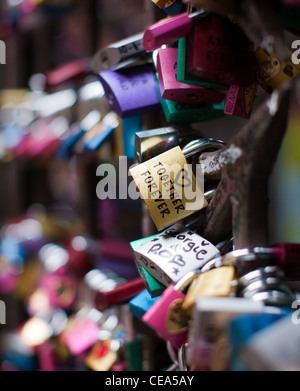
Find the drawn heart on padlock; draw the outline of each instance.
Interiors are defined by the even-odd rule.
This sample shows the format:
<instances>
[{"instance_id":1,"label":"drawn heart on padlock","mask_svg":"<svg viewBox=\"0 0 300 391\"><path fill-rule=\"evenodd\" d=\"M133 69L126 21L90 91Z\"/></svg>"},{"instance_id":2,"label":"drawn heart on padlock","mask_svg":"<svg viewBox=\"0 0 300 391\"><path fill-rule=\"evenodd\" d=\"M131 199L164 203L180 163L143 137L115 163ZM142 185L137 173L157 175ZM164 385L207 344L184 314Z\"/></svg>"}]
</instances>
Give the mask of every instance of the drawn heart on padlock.
<instances>
[{"instance_id":1,"label":"drawn heart on padlock","mask_svg":"<svg viewBox=\"0 0 300 391\"><path fill-rule=\"evenodd\" d=\"M187 330L189 324L190 318L188 314L184 311L182 307L184 300L180 298L178 298L173 301L170 306L166 317L166 327L167 331L171 334L175 334L180 333Z\"/></svg>"}]
</instances>

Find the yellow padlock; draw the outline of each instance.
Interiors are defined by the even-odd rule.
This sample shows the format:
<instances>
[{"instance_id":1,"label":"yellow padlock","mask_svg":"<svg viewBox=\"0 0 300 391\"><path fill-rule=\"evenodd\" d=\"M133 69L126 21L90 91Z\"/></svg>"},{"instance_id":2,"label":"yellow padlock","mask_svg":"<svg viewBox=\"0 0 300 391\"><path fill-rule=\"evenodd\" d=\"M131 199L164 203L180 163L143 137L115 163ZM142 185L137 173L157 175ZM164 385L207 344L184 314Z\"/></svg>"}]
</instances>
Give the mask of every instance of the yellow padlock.
<instances>
[{"instance_id":1,"label":"yellow padlock","mask_svg":"<svg viewBox=\"0 0 300 391\"><path fill-rule=\"evenodd\" d=\"M258 65L257 80L263 89L268 92L271 93L276 89L280 87L282 84L291 80L298 75L299 71L299 67L295 65L292 61L283 61L280 57L275 54L269 55L266 51L259 47L255 53L255 55ZM290 55L291 57L291 53L287 50Z\"/></svg>"},{"instance_id":2,"label":"yellow padlock","mask_svg":"<svg viewBox=\"0 0 300 391\"><path fill-rule=\"evenodd\" d=\"M169 0L152 0L152 2L156 4L159 8L163 8L168 1Z\"/></svg>"},{"instance_id":3,"label":"yellow padlock","mask_svg":"<svg viewBox=\"0 0 300 391\"><path fill-rule=\"evenodd\" d=\"M192 283L187 292L186 297L182 305L183 311L184 309L187 314L191 315L196 301L198 297L228 297L232 293L233 287L233 282L235 278L235 268L231 266L225 266L217 268L205 272L199 275Z\"/></svg>"}]
</instances>

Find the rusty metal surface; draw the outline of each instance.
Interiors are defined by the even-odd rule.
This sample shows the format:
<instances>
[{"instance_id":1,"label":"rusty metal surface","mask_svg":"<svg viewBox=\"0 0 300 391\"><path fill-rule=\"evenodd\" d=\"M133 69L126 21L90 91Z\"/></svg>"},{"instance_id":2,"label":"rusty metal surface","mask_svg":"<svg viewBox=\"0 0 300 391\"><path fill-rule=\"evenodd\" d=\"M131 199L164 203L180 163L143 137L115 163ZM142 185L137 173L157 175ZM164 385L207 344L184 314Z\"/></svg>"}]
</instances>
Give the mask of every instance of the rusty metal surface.
<instances>
[{"instance_id":1,"label":"rusty metal surface","mask_svg":"<svg viewBox=\"0 0 300 391\"><path fill-rule=\"evenodd\" d=\"M198 230L205 238L213 243L218 243L231 234L233 235L235 249L259 246L268 246L268 180L277 157L287 128L290 101L293 85L289 83L276 90L253 114L251 120L227 143L226 147L210 155L211 167L216 175L222 173L221 178L215 193L207 208L205 217L201 223ZM209 160L206 153L206 163L209 167Z\"/></svg>"}]
</instances>

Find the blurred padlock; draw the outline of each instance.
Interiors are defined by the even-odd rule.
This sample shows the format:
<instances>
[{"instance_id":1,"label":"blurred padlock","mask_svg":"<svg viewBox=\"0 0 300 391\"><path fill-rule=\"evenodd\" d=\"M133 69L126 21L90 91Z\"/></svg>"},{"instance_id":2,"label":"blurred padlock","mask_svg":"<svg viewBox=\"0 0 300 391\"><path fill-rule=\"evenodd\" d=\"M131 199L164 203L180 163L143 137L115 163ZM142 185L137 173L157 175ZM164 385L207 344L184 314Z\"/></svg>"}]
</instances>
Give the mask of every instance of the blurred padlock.
<instances>
[{"instance_id":1,"label":"blurred padlock","mask_svg":"<svg viewBox=\"0 0 300 391\"><path fill-rule=\"evenodd\" d=\"M269 93L272 93L275 89L279 88L282 84L291 80L297 76L299 72L299 70L295 64L291 61L284 61L278 56L274 54L269 55L266 51L261 48L258 48L255 53L255 56L258 63L257 80L262 88Z\"/></svg>"},{"instance_id":2,"label":"blurred padlock","mask_svg":"<svg viewBox=\"0 0 300 391\"><path fill-rule=\"evenodd\" d=\"M102 341L98 341L91 349L86 357L85 362L90 369L94 371L109 371L112 367L117 361L118 357L117 353L114 348L114 340L109 339Z\"/></svg>"},{"instance_id":3,"label":"blurred padlock","mask_svg":"<svg viewBox=\"0 0 300 391\"><path fill-rule=\"evenodd\" d=\"M128 60L140 55L145 52L142 41L143 37L143 33L139 33L121 40L117 42L113 43L106 47L101 49L95 54L93 59L92 64L93 69L96 74L104 70L112 70L117 67L121 64Z\"/></svg>"},{"instance_id":4,"label":"blurred padlock","mask_svg":"<svg viewBox=\"0 0 300 391\"><path fill-rule=\"evenodd\" d=\"M40 288L44 289L49 299L49 306L55 308L60 308L65 310L70 311L74 310L78 295L78 283L76 279L70 275L64 274L45 274L40 278L39 285Z\"/></svg>"},{"instance_id":5,"label":"blurred padlock","mask_svg":"<svg viewBox=\"0 0 300 391\"><path fill-rule=\"evenodd\" d=\"M123 118L121 123L122 129L122 135L124 151L124 155L130 160L134 160L135 154L135 134L142 131L143 123L143 117L142 115L138 115L136 116L129 117L127 118Z\"/></svg>"},{"instance_id":6,"label":"blurred padlock","mask_svg":"<svg viewBox=\"0 0 300 391\"><path fill-rule=\"evenodd\" d=\"M84 135L83 141L84 147L86 151L92 151L90 152L96 151L107 141L111 138L113 131L118 127L119 123L118 117L115 112L110 112L95 126Z\"/></svg>"},{"instance_id":7,"label":"blurred padlock","mask_svg":"<svg viewBox=\"0 0 300 391\"><path fill-rule=\"evenodd\" d=\"M188 365L193 368L199 368L203 370L209 370L210 368L212 355L219 338L224 336L224 332L228 324L238 315L259 314L265 312L265 306L261 303L250 299L231 297L203 297L197 299L193 312L191 323L189 329L188 341L187 358Z\"/></svg>"},{"instance_id":8,"label":"blurred padlock","mask_svg":"<svg viewBox=\"0 0 300 391\"><path fill-rule=\"evenodd\" d=\"M215 246L193 231L187 229L181 224L176 224L166 230L150 241L135 250L135 255L136 261L158 280L166 286L176 283L188 273L194 270L199 269L207 262L219 254L219 250Z\"/></svg>"},{"instance_id":9,"label":"blurred padlock","mask_svg":"<svg viewBox=\"0 0 300 391\"><path fill-rule=\"evenodd\" d=\"M237 25L226 19L214 15L210 15L194 24L191 32L188 37L188 56L187 61L188 67L188 71L198 77L218 83L241 86L249 86L255 82L256 64L253 49L253 45Z\"/></svg>"},{"instance_id":10,"label":"blurred padlock","mask_svg":"<svg viewBox=\"0 0 300 391\"><path fill-rule=\"evenodd\" d=\"M188 335L187 329L188 327L189 318L186 313L182 309L182 304L185 297L184 293L182 292L198 274L194 272L189 272L175 285L170 285L159 298L142 317L143 321L155 330L164 338L171 343L174 347L179 348L187 341Z\"/></svg>"},{"instance_id":11,"label":"blurred padlock","mask_svg":"<svg viewBox=\"0 0 300 391\"><path fill-rule=\"evenodd\" d=\"M61 158L66 158L71 156L74 152L74 147L78 142L86 133L97 125L101 119L101 113L97 110L93 110L78 124L74 124L70 129L68 133L59 146L56 151L56 155Z\"/></svg>"},{"instance_id":12,"label":"blurred padlock","mask_svg":"<svg viewBox=\"0 0 300 391\"><path fill-rule=\"evenodd\" d=\"M68 320L66 328L59 337L60 340L65 344L66 344L70 351L75 356L85 352L95 344L99 339L99 327L96 322L90 319L85 319L75 315L72 315Z\"/></svg>"},{"instance_id":13,"label":"blurred padlock","mask_svg":"<svg viewBox=\"0 0 300 391\"><path fill-rule=\"evenodd\" d=\"M259 84L255 83L248 87L231 86L226 100L225 110L225 114L239 117L249 119L251 115L252 111L258 91L258 85Z\"/></svg>"},{"instance_id":14,"label":"blurred padlock","mask_svg":"<svg viewBox=\"0 0 300 391\"><path fill-rule=\"evenodd\" d=\"M186 297L182 306L185 311L191 316L196 301L198 297L213 297L217 296L222 297L226 297L230 295L233 291L233 283L235 276L235 271L234 267L226 267L216 268L209 271L202 273L193 281L186 294Z\"/></svg>"},{"instance_id":15,"label":"blurred padlock","mask_svg":"<svg viewBox=\"0 0 300 391\"><path fill-rule=\"evenodd\" d=\"M165 99L184 104L211 105L209 104L219 103L225 99L225 93L220 90L215 90L178 82L176 78L177 70L178 48L162 48L158 50L157 61L157 68L161 97Z\"/></svg>"},{"instance_id":16,"label":"blurred padlock","mask_svg":"<svg viewBox=\"0 0 300 391\"><path fill-rule=\"evenodd\" d=\"M156 90L155 81L155 77L153 69L151 65L148 64L132 67L116 71L103 71L99 73L99 79L103 86L108 102L113 110L122 118L138 115L159 110L161 107L159 97Z\"/></svg>"}]
</instances>

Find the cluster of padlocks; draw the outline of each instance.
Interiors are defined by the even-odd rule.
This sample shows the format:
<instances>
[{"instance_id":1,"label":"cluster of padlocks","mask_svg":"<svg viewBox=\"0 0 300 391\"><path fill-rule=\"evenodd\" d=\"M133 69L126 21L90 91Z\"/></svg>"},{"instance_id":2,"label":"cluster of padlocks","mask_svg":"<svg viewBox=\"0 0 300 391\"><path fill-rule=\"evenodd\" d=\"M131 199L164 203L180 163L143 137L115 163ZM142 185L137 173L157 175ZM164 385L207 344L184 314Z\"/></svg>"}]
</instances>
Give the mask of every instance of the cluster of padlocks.
<instances>
[{"instance_id":1,"label":"cluster of padlocks","mask_svg":"<svg viewBox=\"0 0 300 391\"><path fill-rule=\"evenodd\" d=\"M300 360L296 343L300 335L298 314L300 245L295 243L268 243L268 180L286 131L292 93L298 98L300 63L287 45L285 34L300 35L297 17L300 13L300 2L296 0L267 1L227 0L151 0L166 15L140 33L100 49L91 62L81 61L47 75L35 75L30 82L33 93L24 95L22 105L4 109L7 124L2 129L1 160L48 158L68 159L76 155L100 156L99 149L122 128L124 145L123 152L133 163L130 173L144 202L144 231L139 239L126 243L122 240L99 240L86 236L81 220L75 215L66 213L65 218L35 207L2 228L0 246L0 294L13 296L22 303L27 320L5 337L1 355L1 370L48 370L137 371L151 369L186 371L299 370ZM211 120L219 120L220 127L225 116L237 117L246 120L244 127L227 142L212 138L202 138L189 125L203 123L209 130ZM98 77L77 91L67 89L51 93L51 87L59 82L59 74L64 82L91 74ZM142 129L143 115L162 118L162 127ZM70 130L69 121L75 101L82 120ZM146 362L155 349L151 344L158 346L157 366ZM265 101L254 110L260 92L265 95ZM16 111L23 124L14 122Z\"/></svg>"}]
</instances>

